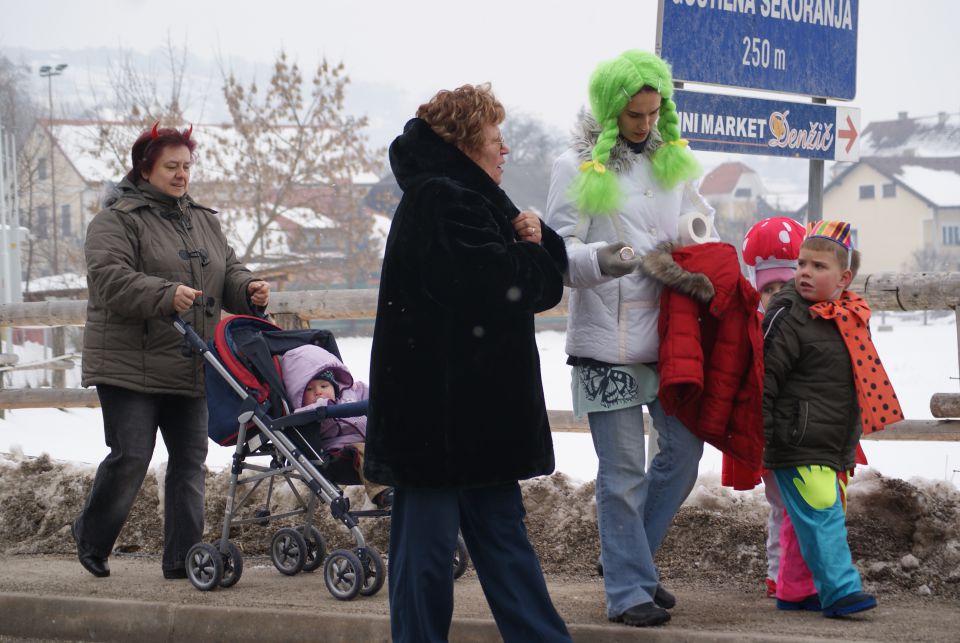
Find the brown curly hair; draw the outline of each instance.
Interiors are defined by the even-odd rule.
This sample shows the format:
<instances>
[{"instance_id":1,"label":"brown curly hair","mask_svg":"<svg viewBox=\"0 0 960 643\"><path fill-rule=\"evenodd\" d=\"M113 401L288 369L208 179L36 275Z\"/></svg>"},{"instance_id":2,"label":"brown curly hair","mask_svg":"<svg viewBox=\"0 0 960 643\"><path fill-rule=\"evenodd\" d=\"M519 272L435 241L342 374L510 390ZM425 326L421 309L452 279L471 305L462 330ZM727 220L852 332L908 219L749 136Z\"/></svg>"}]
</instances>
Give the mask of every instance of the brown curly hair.
<instances>
[{"instance_id":1,"label":"brown curly hair","mask_svg":"<svg viewBox=\"0 0 960 643\"><path fill-rule=\"evenodd\" d=\"M416 117L423 119L444 141L457 147L466 152L475 152L483 148L485 142L483 129L487 124L499 125L505 118L505 109L492 93L490 82L477 85L466 84L454 90L441 90L426 103L422 104L416 112Z\"/></svg>"}]
</instances>

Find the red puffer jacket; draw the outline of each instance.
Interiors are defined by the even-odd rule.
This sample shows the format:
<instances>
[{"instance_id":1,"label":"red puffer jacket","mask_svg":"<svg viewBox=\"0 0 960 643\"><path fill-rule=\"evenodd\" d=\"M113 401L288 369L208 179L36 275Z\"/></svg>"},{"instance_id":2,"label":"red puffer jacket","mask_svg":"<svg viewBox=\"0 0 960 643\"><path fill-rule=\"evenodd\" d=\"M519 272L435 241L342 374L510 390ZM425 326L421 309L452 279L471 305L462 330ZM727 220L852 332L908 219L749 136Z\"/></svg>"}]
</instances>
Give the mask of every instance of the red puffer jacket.
<instances>
[{"instance_id":1,"label":"red puffer jacket","mask_svg":"<svg viewBox=\"0 0 960 643\"><path fill-rule=\"evenodd\" d=\"M680 292L684 289L667 287L662 291L659 321L659 361L660 381L659 398L666 412L679 418L694 434L754 471L760 470L764 442L762 412L763 351L760 324L756 313L759 295L742 275L735 247L724 243L709 243L674 249L670 256L683 273L700 273L708 278L715 292L707 304Z\"/></svg>"}]
</instances>

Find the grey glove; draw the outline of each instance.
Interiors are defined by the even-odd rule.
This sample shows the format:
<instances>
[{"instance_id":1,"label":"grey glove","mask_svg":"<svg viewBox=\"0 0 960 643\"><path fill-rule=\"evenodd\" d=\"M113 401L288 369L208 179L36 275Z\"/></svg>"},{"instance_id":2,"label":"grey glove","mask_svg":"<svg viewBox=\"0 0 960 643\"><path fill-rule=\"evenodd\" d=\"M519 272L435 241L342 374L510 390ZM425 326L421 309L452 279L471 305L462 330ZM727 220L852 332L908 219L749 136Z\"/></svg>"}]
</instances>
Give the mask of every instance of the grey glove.
<instances>
[{"instance_id":1,"label":"grey glove","mask_svg":"<svg viewBox=\"0 0 960 643\"><path fill-rule=\"evenodd\" d=\"M622 277L635 271L642 264L642 256L635 256L629 259L621 258L620 251L629 245L624 242L615 242L602 247L597 250L597 260L601 273L608 276L617 277Z\"/></svg>"}]
</instances>

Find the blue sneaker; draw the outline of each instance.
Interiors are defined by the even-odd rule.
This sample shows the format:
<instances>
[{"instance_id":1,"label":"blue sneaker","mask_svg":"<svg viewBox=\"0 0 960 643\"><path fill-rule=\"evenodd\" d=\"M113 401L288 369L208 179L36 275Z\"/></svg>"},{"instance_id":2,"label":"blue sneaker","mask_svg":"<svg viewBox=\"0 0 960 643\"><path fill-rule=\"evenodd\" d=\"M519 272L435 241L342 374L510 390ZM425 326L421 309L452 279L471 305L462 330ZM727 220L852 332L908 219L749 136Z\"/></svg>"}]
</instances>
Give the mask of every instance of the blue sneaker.
<instances>
[{"instance_id":1,"label":"blue sneaker","mask_svg":"<svg viewBox=\"0 0 960 643\"><path fill-rule=\"evenodd\" d=\"M871 609L876 607L878 603L876 599L873 595L862 592L856 592L834 602L833 604L823 608L822 612L824 617L833 618L844 616Z\"/></svg>"},{"instance_id":2,"label":"blue sneaker","mask_svg":"<svg viewBox=\"0 0 960 643\"><path fill-rule=\"evenodd\" d=\"M821 607L818 594L813 594L799 601L790 601L777 598L777 608L781 610L794 611L820 611Z\"/></svg>"}]
</instances>

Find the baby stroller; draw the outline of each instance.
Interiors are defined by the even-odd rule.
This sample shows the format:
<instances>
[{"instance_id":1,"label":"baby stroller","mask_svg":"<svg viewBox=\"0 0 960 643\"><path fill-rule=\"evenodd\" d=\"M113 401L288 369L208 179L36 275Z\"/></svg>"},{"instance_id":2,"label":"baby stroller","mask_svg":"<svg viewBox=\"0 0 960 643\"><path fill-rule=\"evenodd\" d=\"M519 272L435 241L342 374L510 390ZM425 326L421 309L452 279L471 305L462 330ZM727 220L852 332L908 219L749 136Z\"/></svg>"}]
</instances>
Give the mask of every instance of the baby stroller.
<instances>
[{"instance_id":1,"label":"baby stroller","mask_svg":"<svg viewBox=\"0 0 960 643\"><path fill-rule=\"evenodd\" d=\"M292 348L312 343L341 358L333 334L326 330L284 330L262 318L239 315L222 319L209 346L178 316L173 323L191 349L203 355L205 362L210 438L222 445L235 445L221 537L217 544L198 543L189 550L186 562L187 576L196 588L205 591L238 583L244 566L239 548L229 541L230 527L248 524L266 525L272 520L303 515L302 527L282 527L273 534L270 550L271 561L282 574L290 575L323 567L324 582L332 595L339 600L353 600L357 595L372 596L380 590L387 575L381 554L365 540L358 519L390 516L389 509L354 511L339 485L361 484L352 462L355 453L349 449L327 453L311 439L315 425L325 418L354 417L367 414L367 400L329 406L291 414L279 366L279 357ZM313 520L319 502L329 507L334 519L346 526L355 541L355 548L326 551L326 545ZM293 511L270 515L270 502L276 482L286 483L298 505ZM255 491L267 482L266 509L258 509L251 517L241 518L241 509L249 504ZM463 574L469 561L465 545L460 537L453 563L455 578ZM297 479L311 491L306 500L293 483ZM267 466L246 461L255 456L270 458ZM246 492L237 500L239 487L246 487ZM241 479L244 470L254 474Z\"/></svg>"}]
</instances>

